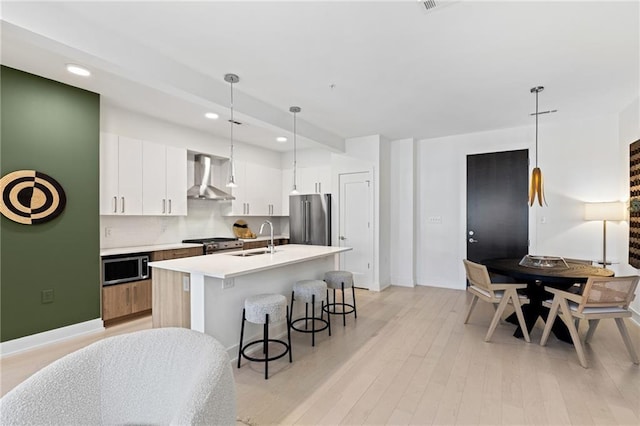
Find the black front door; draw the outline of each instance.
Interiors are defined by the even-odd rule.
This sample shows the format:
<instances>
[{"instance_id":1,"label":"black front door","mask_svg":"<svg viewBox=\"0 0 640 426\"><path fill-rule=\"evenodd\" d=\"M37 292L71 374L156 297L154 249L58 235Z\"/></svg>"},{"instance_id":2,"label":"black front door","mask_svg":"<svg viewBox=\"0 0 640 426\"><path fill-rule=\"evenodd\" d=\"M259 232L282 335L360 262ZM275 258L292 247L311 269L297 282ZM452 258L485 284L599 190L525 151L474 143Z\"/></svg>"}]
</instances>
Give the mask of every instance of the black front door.
<instances>
[{"instance_id":1,"label":"black front door","mask_svg":"<svg viewBox=\"0 0 640 426\"><path fill-rule=\"evenodd\" d=\"M512 151L467 155L467 259L478 262L488 259L499 258L518 258L528 254L528 215L529 211L528 200L528 150Z\"/></svg>"}]
</instances>

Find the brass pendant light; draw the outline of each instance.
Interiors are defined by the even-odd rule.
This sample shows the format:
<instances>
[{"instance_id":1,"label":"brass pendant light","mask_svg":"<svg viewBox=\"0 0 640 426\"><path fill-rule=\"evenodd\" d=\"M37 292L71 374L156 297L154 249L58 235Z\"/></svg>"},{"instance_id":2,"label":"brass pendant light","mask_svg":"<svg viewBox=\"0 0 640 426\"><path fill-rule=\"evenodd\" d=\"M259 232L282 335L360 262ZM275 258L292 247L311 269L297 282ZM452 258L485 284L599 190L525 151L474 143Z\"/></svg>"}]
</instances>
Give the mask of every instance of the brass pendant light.
<instances>
[{"instance_id":1,"label":"brass pendant light","mask_svg":"<svg viewBox=\"0 0 640 426\"><path fill-rule=\"evenodd\" d=\"M536 119L535 129L536 133L535 134L536 158L535 167L532 172L530 184L529 199L529 205L533 206L535 200L537 195L539 206L547 205L544 193L544 187L543 178L541 170L538 166L538 117L540 113L538 111L538 93L544 90L544 86L538 86L530 89L531 93L536 93L536 111L535 115Z\"/></svg>"},{"instance_id":2,"label":"brass pendant light","mask_svg":"<svg viewBox=\"0 0 640 426\"><path fill-rule=\"evenodd\" d=\"M300 112L302 108L295 106L293 106L288 110L293 113L294 120L293 123L293 130L294 130L293 134L294 136L293 141L294 145L293 156L293 184L292 188L291 195L295 195L299 194L297 187L297 142L296 138L297 134L296 123L296 114Z\"/></svg>"},{"instance_id":3,"label":"brass pendant light","mask_svg":"<svg viewBox=\"0 0 640 426\"><path fill-rule=\"evenodd\" d=\"M229 174L226 186L233 188L237 187L235 180L234 150L233 139L233 131L235 123L234 119L233 90L233 84L239 82L239 77L234 74L226 74L223 79L231 85L231 92L230 101L231 99L230 108L231 113L230 116L230 155Z\"/></svg>"}]
</instances>

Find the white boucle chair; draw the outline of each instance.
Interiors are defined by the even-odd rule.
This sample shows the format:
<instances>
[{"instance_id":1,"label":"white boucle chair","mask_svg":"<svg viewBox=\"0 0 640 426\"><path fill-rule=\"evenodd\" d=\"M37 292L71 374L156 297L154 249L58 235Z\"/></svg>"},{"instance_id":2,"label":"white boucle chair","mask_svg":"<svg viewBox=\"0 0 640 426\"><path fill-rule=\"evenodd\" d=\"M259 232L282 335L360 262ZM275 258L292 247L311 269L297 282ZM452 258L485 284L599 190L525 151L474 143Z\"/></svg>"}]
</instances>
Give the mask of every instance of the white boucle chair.
<instances>
[{"instance_id":1,"label":"white boucle chair","mask_svg":"<svg viewBox=\"0 0 640 426\"><path fill-rule=\"evenodd\" d=\"M225 425L236 423L236 401L235 386L229 358L224 347L213 337L189 329L173 328L162 328L136 332L104 339L59 359L36 373L4 396L0 401L0 425L28 425L175 424Z\"/></svg>"}]
</instances>

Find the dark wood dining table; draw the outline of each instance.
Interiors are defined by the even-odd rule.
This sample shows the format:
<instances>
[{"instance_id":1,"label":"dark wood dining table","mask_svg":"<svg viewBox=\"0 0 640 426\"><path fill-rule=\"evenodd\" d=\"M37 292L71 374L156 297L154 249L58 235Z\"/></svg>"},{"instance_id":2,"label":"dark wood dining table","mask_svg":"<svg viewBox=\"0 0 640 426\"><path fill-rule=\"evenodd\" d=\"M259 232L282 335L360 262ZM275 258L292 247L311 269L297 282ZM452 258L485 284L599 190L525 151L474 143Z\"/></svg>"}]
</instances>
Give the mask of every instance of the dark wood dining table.
<instances>
[{"instance_id":1,"label":"dark wood dining table","mask_svg":"<svg viewBox=\"0 0 640 426\"><path fill-rule=\"evenodd\" d=\"M608 277L613 276L614 272L608 269L565 259L567 267L533 267L520 265L521 259L510 258L508 259L492 259L480 262L485 265L490 273L510 278L510 282L527 283L525 293L530 300L529 304L523 306L523 312L529 333L539 317L546 321L549 310L541 305L543 301L551 298L551 294L544 290L544 285L565 290L569 289L576 283L585 283L589 277ZM570 343L571 339L567 328L558 318L554 323L552 330L558 339ZM514 333L514 337L522 337L522 331L519 326ZM509 317L506 321L518 324L514 314L513 318Z\"/></svg>"}]
</instances>

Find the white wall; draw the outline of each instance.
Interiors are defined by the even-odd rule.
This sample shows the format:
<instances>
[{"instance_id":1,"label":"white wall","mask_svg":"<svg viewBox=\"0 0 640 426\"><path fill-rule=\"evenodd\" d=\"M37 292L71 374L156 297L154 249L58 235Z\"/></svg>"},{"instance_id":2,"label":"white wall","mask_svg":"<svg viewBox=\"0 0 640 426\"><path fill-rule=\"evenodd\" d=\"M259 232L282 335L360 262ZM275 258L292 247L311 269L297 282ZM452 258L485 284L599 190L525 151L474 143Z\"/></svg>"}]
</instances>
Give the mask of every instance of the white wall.
<instances>
[{"instance_id":1,"label":"white wall","mask_svg":"<svg viewBox=\"0 0 640 426\"><path fill-rule=\"evenodd\" d=\"M347 139L345 143L347 156L363 160L373 165L373 199L374 210L373 214L374 232L374 257L373 261L374 279L370 289L376 291L382 290L390 285L390 274L389 270L390 260L390 243L389 236L390 232L389 215L389 192L388 181L391 171L389 163L389 143L378 135ZM382 183L382 179L387 179L386 183ZM382 176L382 170L386 172Z\"/></svg>"},{"instance_id":2,"label":"white wall","mask_svg":"<svg viewBox=\"0 0 640 426\"><path fill-rule=\"evenodd\" d=\"M617 114L563 122L559 119L539 125L539 164L545 178L545 190L549 206L530 208L530 253L592 259L602 258L602 224L597 222L584 222L583 215L585 202L618 200L623 198L620 182L626 178L628 168L620 168L621 151L618 134L618 119ZM461 259L466 256L465 232L466 220L466 154L519 149L530 149L530 158L535 158L534 126L523 127L418 141L417 154L417 227L418 239L416 261L417 266L416 277L418 284L463 289L465 284ZM625 226L613 223L608 228L608 258L618 261L626 259L620 240L624 238ZM441 216L442 224L429 224L426 219L432 216Z\"/></svg>"},{"instance_id":3,"label":"white wall","mask_svg":"<svg viewBox=\"0 0 640 426\"><path fill-rule=\"evenodd\" d=\"M390 216L390 251L391 255L390 274L390 281L393 285L411 287L415 287L415 254L416 250L415 215L416 210L415 201L415 139L405 139L391 142L390 156L390 174L389 178L390 192L389 200Z\"/></svg>"},{"instance_id":4,"label":"white wall","mask_svg":"<svg viewBox=\"0 0 640 426\"><path fill-rule=\"evenodd\" d=\"M239 218L221 216L226 201L188 200L188 216L179 217L129 216L101 216L101 248L106 248L173 243L189 238L233 236L232 225ZM218 138L197 130L160 120L138 113L106 105L101 105L101 131L160 143L185 148L192 151L228 158L229 150L229 141ZM282 158L280 153L234 141L234 153L237 160L277 168L281 168ZM275 233L288 235L288 218L272 218ZM265 217L243 217L256 234ZM188 186L194 185L192 155L188 167ZM110 234L107 238L107 227Z\"/></svg>"}]
</instances>

